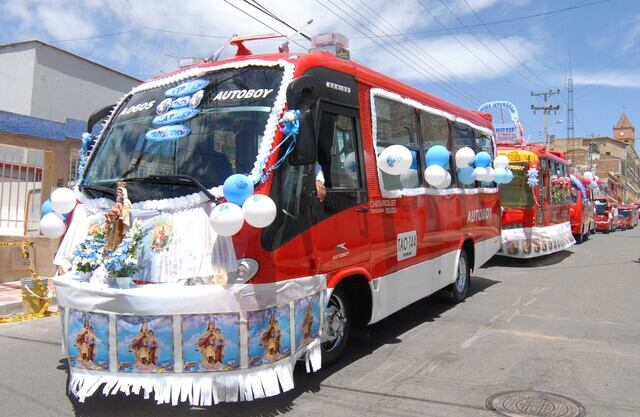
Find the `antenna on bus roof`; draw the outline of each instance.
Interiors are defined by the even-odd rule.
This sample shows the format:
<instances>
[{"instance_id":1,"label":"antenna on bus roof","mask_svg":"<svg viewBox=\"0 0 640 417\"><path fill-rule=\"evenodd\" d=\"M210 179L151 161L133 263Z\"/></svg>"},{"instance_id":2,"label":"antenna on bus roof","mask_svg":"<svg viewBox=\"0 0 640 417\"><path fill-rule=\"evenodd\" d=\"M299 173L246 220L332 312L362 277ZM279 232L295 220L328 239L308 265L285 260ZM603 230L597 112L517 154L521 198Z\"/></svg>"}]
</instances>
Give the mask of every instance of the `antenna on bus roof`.
<instances>
[{"instance_id":1,"label":"antenna on bus roof","mask_svg":"<svg viewBox=\"0 0 640 417\"><path fill-rule=\"evenodd\" d=\"M293 34L286 38L284 42L279 46L278 51L281 53L288 53L289 51L289 42L296 36L313 23L313 19L310 19ZM303 36L308 39L309 38L304 35Z\"/></svg>"},{"instance_id":2,"label":"antenna on bus roof","mask_svg":"<svg viewBox=\"0 0 640 417\"><path fill-rule=\"evenodd\" d=\"M216 52L204 60L207 62L216 61L217 61L222 53L226 47L231 41L233 39L238 36L236 33L233 33L224 43Z\"/></svg>"}]
</instances>

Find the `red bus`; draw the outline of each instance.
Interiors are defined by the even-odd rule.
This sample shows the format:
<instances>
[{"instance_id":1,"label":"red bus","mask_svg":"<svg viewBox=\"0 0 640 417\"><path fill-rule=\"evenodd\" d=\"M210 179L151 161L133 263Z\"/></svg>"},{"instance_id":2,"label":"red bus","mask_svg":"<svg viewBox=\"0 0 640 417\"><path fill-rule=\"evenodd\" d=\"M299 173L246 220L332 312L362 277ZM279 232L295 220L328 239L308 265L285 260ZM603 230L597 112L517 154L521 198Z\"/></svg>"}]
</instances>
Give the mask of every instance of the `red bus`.
<instances>
[{"instance_id":1,"label":"red bus","mask_svg":"<svg viewBox=\"0 0 640 417\"><path fill-rule=\"evenodd\" d=\"M615 231L617 226L617 220L614 215L614 208L612 204L605 198L595 198L594 201L595 207L595 211L596 231L599 232L609 233Z\"/></svg>"},{"instance_id":2,"label":"red bus","mask_svg":"<svg viewBox=\"0 0 640 417\"><path fill-rule=\"evenodd\" d=\"M637 225L638 221L638 217L637 208L633 205L626 205L618 207L618 211L619 222L618 227L622 230L628 230L633 228Z\"/></svg>"},{"instance_id":3,"label":"red bus","mask_svg":"<svg viewBox=\"0 0 640 417\"><path fill-rule=\"evenodd\" d=\"M132 274L135 281L158 283L121 289L104 280L91 289L100 268L90 274L89 283L74 283L74 270L56 279L58 299L63 310L63 329L71 341L76 311L84 311L86 321L106 313L118 344L111 350L126 346L126 330L133 328L144 337L152 327L162 328L160 316L172 317L175 352L162 374L145 374L165 384L178 372L188 387L190 370L205 367L196 377L211 379L213 401L229 399L246 399L277 394L292 387L292 361L303 356L317 370L320 352L324 363L332 363L344 352L351 334L358 327L377 322L404 307L444 288L453 302L461 302L469 292L472 272L493 256L500 247L500 198L496 184L489 179L464 185L459 181L454 154L463 147L496 156L490 116L461 108L349 60L324 52L253 55L237 40L238 56L224 61L205 63L141 84L117 104L91 151L77 194L80 201L58 256L61 266L71 255L75 236L85 236L93 218L121 216L126 208L148 231L139 250L140 269ZM215 352L201 361L188 355L208 355L207 338L189 338L193 320L201 320L204 336L221 328L223 337L240 345L237 362L226 362L234 344L229 342L223 363ZM234 174L247 174L254 194L242 206L240 227L231 234L237 209L227 205L238 197L227 192L227 182ZM394 144L404 148L410 157L410 168L399 176L381 170L380 155ZM275 203L273 222L252 226L245 206L253 197L265 202L266 195ZM440 162L444 179L435 188L425 181L429 149L447 149ZM149 360L118 351L107 358L107 369L128 372ZM194 108L193 112L176 113L171 129L152 128L167 121L166 111L178 101L177 108ZM123 386L140 389L137 381L118 371L108 376ZM83 375L72 365L73 391L83 398ZM545 205L544 222L567 215ZM72 364L76 359L72 343L66 345ZM561 158L548 154L554 165ZM270 210L266 203L255 212ZM251 378L263 382L257 389ZM188 340L202 340L196 347ZM284 132L292 125L293 136ZM216 371L223 368L225 380Z\"/></svg>"},{"instance_id":4,"label":"red bus","mask_svg":"<svg viewBox=\"0 0 640 417\"><path fill-rule=\"evenodd\" d=\"M591 190L586 188L577 177L571 174L571 199L572 203L570 209L571 229L574 236L578 243L581 243L588 238L590 234L595 233L594 206L593 202L590 198Z\"/></svg>"},{"instance_id":5,"label":"red bus","mask_svg":"<svg viewBox=\"0 0 640 417\"><path fill-rule=\"evenodd\" d=\"M568 163L563 153L551 151L542 146L534 144L530 145L521 144L497 143L498 155L504 155L509 158L511 170L514 176L511 183L500 185L500 195L503 208L502 221L502 247L498 255L519 258L532 258L566 249L576 243L571 231L570 216L571 195Z\"/></svg>"}]
</instances>

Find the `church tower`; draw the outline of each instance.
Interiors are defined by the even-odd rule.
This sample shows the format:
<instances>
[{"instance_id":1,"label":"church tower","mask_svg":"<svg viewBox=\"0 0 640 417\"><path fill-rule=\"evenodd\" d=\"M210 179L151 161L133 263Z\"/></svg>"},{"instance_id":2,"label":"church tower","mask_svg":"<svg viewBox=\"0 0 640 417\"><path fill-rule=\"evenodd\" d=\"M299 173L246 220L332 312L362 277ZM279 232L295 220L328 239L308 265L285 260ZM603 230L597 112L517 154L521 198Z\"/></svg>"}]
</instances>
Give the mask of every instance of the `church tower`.
<instances>
[{"instance_id":1,"label":"church tower","mask_svg":"<svg viewBox=\"0 0 640 417\"><path fill-rule=\"evenodd\" d=\"M625 112L623 112L613 129L613 139L623 142L632 146L633 148L635 145L635 128L629 120Z\"/></svg>"}]
</instances>

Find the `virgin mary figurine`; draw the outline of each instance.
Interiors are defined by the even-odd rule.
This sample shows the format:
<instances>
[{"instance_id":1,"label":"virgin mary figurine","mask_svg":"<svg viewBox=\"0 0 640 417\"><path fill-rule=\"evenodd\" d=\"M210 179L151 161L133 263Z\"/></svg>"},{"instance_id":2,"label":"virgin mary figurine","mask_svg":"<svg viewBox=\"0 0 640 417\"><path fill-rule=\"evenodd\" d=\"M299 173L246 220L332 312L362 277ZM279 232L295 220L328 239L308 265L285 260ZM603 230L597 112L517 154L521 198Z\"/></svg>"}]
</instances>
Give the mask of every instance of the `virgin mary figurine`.
<instances>
[{"instance_id":1,"label":"virgin mary figurine","mask_svg":"<svg viewBox=\"0 0 640 417\"><path fill-rule=\"evenodd\" d=\"M106 221L106 242L105 249L110 251L116 249L122 241L124 236L130 227L131 223L130 212L131 202L128 197L125 183L121 182L117 184L116 193L116 202L112 208L105 213Z\"/></svg>"}]
</instances>

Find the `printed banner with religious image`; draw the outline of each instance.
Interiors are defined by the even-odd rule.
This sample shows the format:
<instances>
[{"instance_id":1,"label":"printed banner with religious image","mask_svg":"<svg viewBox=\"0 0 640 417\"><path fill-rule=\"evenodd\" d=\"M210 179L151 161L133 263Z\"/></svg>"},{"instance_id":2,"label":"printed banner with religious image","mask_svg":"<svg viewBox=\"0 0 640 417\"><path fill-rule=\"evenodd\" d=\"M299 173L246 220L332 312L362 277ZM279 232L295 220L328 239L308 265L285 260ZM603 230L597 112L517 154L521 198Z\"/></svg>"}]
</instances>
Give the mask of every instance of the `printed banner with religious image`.
<instances>
[{"instance_id":1,"label":"printed banner with religious image","mask_svg":"<svg viewBox=\"0 0 640 417\"><path fill-rule=\"evenodd\" d=\"M173 333L172 316L118 316L116 325L118 369L119 372L173 372L174 368Z\"/></svg>"},{"instance_id":2,"label":"printed banner with religious image","mask_svg":"<svg viewBox=\"0 0 640 417\"><path fill-rule=\"evenodd\" d=\"M248 312L249 355L249 366L253 367L276 362L290 355L291 351L290 328L290 318L289 303L265 310L255 311Z\"/></svg>"},{"instance_id":3,"label":"printed banner with religious image","mask_svg":"<svg viewBox=\"0 0 640 417\"><path fill-rule=\"evenodd\" d=\"M68 348L71 367L95 370L109 370L109 340L108 315L96 313L89 313L71 309L69 312L68 333Z\"/></svg>"},{"instance_id":4,"label":"printed banner with religious image","mask_svg":"<svg viewBox=\"0 0 640 417\"><path fill-rule=\"evenodd\" d=\"M296 348L298 349L310 343L319 336L320 324L320 293L300 299L295 302L295 326Z\"/></svg>"},{"instance_id":5,"label":"printed banner with religious image","mask_svg":"<svg viewBox=\"0 0 640 417\"><path fill-rule=\"evenodd\" d=\"M172 238L174 225L170 216L160 216L151 226L151 232L148 239L148 246L155 252L167 251Z\"/></svg>"},{"instance_id":6,"label":"printed banner with religious image","mask_svg":"<svg viewBox=\"0 0 640 417\"><path fill-rule=\"evenodd\" d=\"M511 229L506 229L502 230L502 245L501 249L497 254L503 256L519 258L530 258L549 254L566 249L576 243L571 231L570 223L566 223L542 227Z\"/></svg>"},{"instance_id":7,"label":"printed banner with religious image","mask_svg":"<svg viewBox=\"0 0 640 417\"><path fill-rule=\"evenodd\" d=\"M214 314L186 315L182 317L182 338L183 368L184 372L195 372L228 371L240 368L240 341L239 314L235 313L228 314Z\"/></svg>"}]
</instances>

